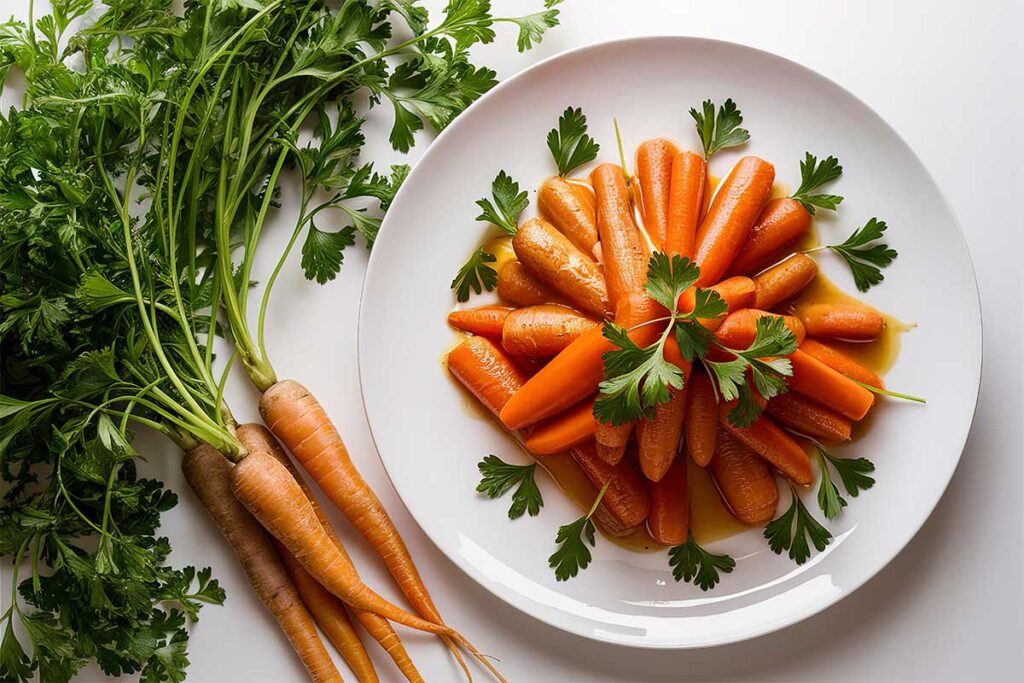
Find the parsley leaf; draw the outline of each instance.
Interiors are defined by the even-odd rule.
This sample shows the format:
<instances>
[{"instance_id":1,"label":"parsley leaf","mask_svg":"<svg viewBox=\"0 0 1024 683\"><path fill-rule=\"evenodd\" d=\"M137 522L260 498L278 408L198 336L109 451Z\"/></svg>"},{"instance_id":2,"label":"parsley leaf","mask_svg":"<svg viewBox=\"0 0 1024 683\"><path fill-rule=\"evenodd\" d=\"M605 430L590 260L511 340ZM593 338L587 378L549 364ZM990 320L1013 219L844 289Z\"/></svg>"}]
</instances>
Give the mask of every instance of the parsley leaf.
<instances>
[{"instance_id":1,"label":"parsley leaf","mask_svg":"<svg viewBox=\"0 0 1024 683\"><path fill-rule=\"evenodd\" d=\"M875 483L875 479L869 475L875 470L874 464L866 458L840 458L833 455L819 445L817 448L819 455L823 458L822 463L823 468L825 460L833 466L840 477L846 491L850 496L857 497L860 491L870 489Z\"/></svg>"},{"instance_id":2,"label":"parsley leaf","mask_svg":"<svg viewBox=\"0 0 1024 683\"><path fill-rule=\"evenodd\" d=\"M517 48L520 53L532 49L535 43L539 44L547 30L558 25L559 10L553 8L564 0L545 0L544 6L547 8L543 11L519 17L498 18L494 20L514 23L518 25L519 31L517 42Z\"/></svg>"},{"instance_id":3,"label":"parsley leaf","mask_svg":"<svg viewBox=\"0 0 1024 683\"><path fill-rule=\"evenodd\" d=\"M823 451L819 446L817 450L821 478L817 494L817 500L819 507L827 519L833 519L839 515L843 508L847 507L847 501L840 494L831 477Z\"/></svg>"},{"instance_id":4,"label":"parsley leaf","mask_svg":"<svg viewBox=\"0 0 1024 683\"><path fill-rule=\"evenodd\" d=\"M705 100L702 104L702 112L698 112L695 108L691 108L689 112L696 124L697 131L701 140L706 160L716 152L722 149L739 146L749 140L749 132L745 129L739 127L743 120L742 115L730 97L716 112L716 107L711 100Z\"/></svg>"},{"instance_id":5,"label":"parsley leaf","mask_svg":"<svg viewBox=\"0 0 1024 683\"><path fill-rule=\"evenodd\" d=\"M579 571L587 568L592 560L592 556L587 544L595 548L595 525L591 519L609 486L606 482L599 492L593 504L588 512L580 518L571 523L560 526L557 532L555 542L559 547L549 558L549 566L554 569L557 581L565 581L578 575Z\"/></svg>"},{"instance_id":6,"label":"parsley leaf","mask_svg":"<svg viewBox=\"0 0 1024 683\"><path fill-rule=\"evenodd\" d=\"M595 159L600 149L600 145L587 133L588 127L586 117L580 108L567 107L559 119L558 127L550 130L547 136L547 145L557 166L559 175L565 176L580 166Z\"/></svg>"},{"instance_id":7,"label":"parsley leaf","mask_svg":"<svg viewBox=\"0 0 1024 683\"><path fill-rule=\"evenodd\" d=\"M475 251L461 268L450 286L456 293L457 301L462 302L468 301L471 290L479 295L483 290L492 291L497 284L497 272L488 264L496 261L496 257L486 251L481 247Z\"/></svg>"},{"instance_id":8,"label":"parsley leaf","mask_svg":"<svg viewBox=\"0 0 1024 683\"><path fill-rule=\"evenodd\" d=\"M844 243L836 245L828 245L827 248L840 255L851 269L857 289L864 292L885 279L881 269L891 264L899 254L884 243L876 243L882 238L887 226L885 222L872 217L862 228L855 230Z\"/></svg>"},{"instance_id":9,"label":"parsley leaf","mask_svg":"<svg viewBox=\"0 0 1024 683\"><path fill-rule=\"evenodd\" d=\"M510 177L505 171L501 169L492 183L492 192L493 204L490 199L484 198L477 200L477 205L482 209L482 213L475 219L478 221L492 223L512 237L516 234L518 217L529 204L528 193L524 191L520 192L519 184Z\"/></svg>"},{"instance_id":10,"label":"parsley leaf","mask_svg":"<svg viewBox=\"0 0 1024 683\"><path fill-rule=\"evenodd\" d=\"M334 279L339 271L343 261L345 248L355 244L355 228L348 226L335 232L327 232L319 230L311 220L310 228L302 248L300 264L307 279L314 279L321 284Z\"/></svg>"},{"instance_id":11,"label":"parsley leaf","mask_svg":"<svg viewBox=\"0 0 1024 683\"><path fill-rule=\"evenodd\" d=\"M700 270L696 263L678 255L670 256L660 252L654 252L648 263L646 289L648 296L670 311L676 308L680 296L699 279Z\"/></svg>"},{"instance_id":12,"label":"parsley leaf","mask_svg":"<svg viewBox=\"0 0 1024 683\"><path fill-rule=\"evenodd\" d=\"M795 488L790 484L792 499L790 507L780 516L765 526L764 535L772 551L780 555L785 549L789 556L796 564L801 565L810 557L809 540L819 552L824 550L832 540L832 534L813 517L801 500Z\"/></svg>"},{"instance_id":13,"label":"parsley leaf","mask_svg":"<svg viewBox=\"0 0 1024 683\"><path fill-rule=\"evenodd\" d=\"M644 348L639 347L629 338L627 330L610 322L604 322L603 336L618 348L603 355L605 379L599 385L600 393L594 405L594 415L599 421L618 426L647 414L656 405L670 400L669 386L679 390L683 387L684 377L681 369L664 359L664 334L660 341Z\"/></svg>"},{"instance_id":14,"label":"parsley leaf","mask_svg":"<svg viewBox=\"0 0 1024 683\"><path fill-rule=\"evenodd\" d=\"M711 590L720 580L719 572L726 573L731 573L735 567L735 560L727 554L717 555L710 553L701 547L690 532L686 543L672 547L669 551L669 564L672 568L673 578L678 581L692 582L704 591Z\"/></svg>"},{"instance_id":15,"label":"parsley leaf","mask_svg":"<svg viewBox=\"0 0 1024 683\"><path fill-rule=\"evenodd\" d=\"M534 478L536 464L516 465L506 463L497 456L492 454L485 457L478 465L482 478L476 490L492 499L500 497L513 486L518 485L512 496L512 504L508 512L509 519L517 519L527 511L531 517L538 515L544 501Z\"/></svg>"},{"instance_id":16,"label":"parsley leaf","mask_svg":"<svg viewBox=\"0 0 1024 683\"><path fill-rule=\"evenodd\" d=\"M792 199L798 201L811 215L815 215L815 207L833 210L842 202L843 197L830 194L811 194L826 183L836 179L841 176L843 170L837 158L829 156L819 164L815 156L806 151L804 161L800 162L801 183L796 192L792 195Z\"/></svg>"}]
</instances>

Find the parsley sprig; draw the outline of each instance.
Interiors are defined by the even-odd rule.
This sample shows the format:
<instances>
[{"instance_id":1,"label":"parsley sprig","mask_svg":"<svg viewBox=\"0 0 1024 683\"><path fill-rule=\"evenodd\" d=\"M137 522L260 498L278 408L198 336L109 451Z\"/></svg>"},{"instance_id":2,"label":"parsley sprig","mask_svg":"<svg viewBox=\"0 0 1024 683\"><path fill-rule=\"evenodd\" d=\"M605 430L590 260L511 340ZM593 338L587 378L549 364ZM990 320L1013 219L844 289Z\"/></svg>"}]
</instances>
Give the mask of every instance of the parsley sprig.
<instances>
[{"instance_id":1,"label":"parsley sprig","mask_svg":"<svg viewBox=\"0 0 1024 683\"><path fill-rule=\"evenodd\" d=\"M475 251L461 268L451 284L451 289L455 290L457 301L462 302L468 301L471 291L480 294L483 290L490 291L497 285L497 272L489 264L496 261L496 257L486 251L481 247Z\"/></svg>"},{"instance_id":2,"label":"parsley sprig","mask_svg":"<svg viewBox=\"0 0 1024 683\"><path fill-rule=\"evenodd\" d=\"M696 128L702 144L705 159L709 159L713 154L720 150L741 145L750 139L749 131L740 127L743 121L742 114L731 98L726 100L721 107L717 107L710 99L703 102L701 112L692 107L689 112L696 124Z\"/></svg>"},{"instance_id":3,"label":"parsley sprig","mask_svg":"<svg viewBox=\"0 0 1024 683\"><path fill-rule=\"evenodd\" d=\"M522 52L532 49L535 43L539 44L548 29L558 25L559 10L553 9L564 0L545 0L544 4L545 10L535 13L519 17L499 18L495 19L496 22L507 22L516 24L519 28L517 43L518 50Z\"/></svg>"},{"instance_id":4,"label":"parsley sprig","mask_svg":"<svg viewBox=\"0 0 1024 683\"><path fill-rule=\"evenodd\" d=\"M477 466L482 476L476 490L492 499L500 497L514 486L516 486L508 513L509 518L514 520L528 512L530 516L537 516L543 504L543 498L534 478L536 463L525 465L517 465L506 463L494 454L486 456Z\"/></svg>"},{"instance_id":5,"label":"parsley sprig","mask_svg":"<svg viewBox=\"0 0 1024 683\"><path fill-rule=\"evenodd\" d=\"M587 133L588 129L587 119L580 108L568 107L559 118L558 127L550 130L547 136L547 145L557 166L559 175L566 176L578 167L595 159L600 149L599 144Z\"/></svg>"},{"instance_id":6,"label":"parsley sprig","mask_svg":"<svg viewBox=\"0 0 1024 683\"><path fill-rule=\"evenodd\" d=\"M555 542L558 548L549 558L549 566L554 569L557 581L566 581L578 575L579 571L587 568L593 557L588 546L596 547L595 528L592 518L606 491L610 482L606 482L600 490L588 512L573 522L560 526L557 532Z\"/></svg>"},{"instance_id":7,"label":"parsley sprig","mask_svg":"<svg viewBox=\"0 0 1024 683\"><path fill-rule=\"evenodd\" d=\"M529 204L528 194L525 190L520 192L519 184L502 169L492 183L491 193L492 199L482 198L475 203L482 209L481 214L476 217L476 221L487 222L499 227L502 231L511 236L516 235L518 217Z\"/></svg>"},{"instance_id":8,"label":"parsley sprig","mask_svg":"<svg viewBox=\"0 0 1024 683\"><path fill-rule=\"evenodd\" d=\"M672 547L669 551L669 564L672 568L673 577L677 581L691 582L705 591L712 589L720 580L719 572L726 573L731 573L735 567L735 560L727 554L716 555L709 552L699 545L690 532L686 543Z\"/></svg>"},{"instance_id":9,"label":"parsley sprig","mask_svg":"<svg viewBox=\"0 0 1024 683\"><path fill-rule=\"evenodd\" d=\"M865 458L840 458L833 455L818 443L815 447L821 476L817 497L818 505L829 520L838 516L847 503L840 493L831 476L829 465L835 469L847 494L855 498L863 490L870 489L876 482L870 474L875 468L873 463Z\"/></svg>"},{"instance_id":10,"label":"parsley sprig","mask_svg":"<svg viewBox=\"0 0 1024 683\"><path fill-rule=\"evenodd\" d=\"M815 215L816 207L834 211L843 200L842 196L831 194L815 193L821 186L840 177L843 170L837 158L830 156L820 162L810 152L806 152L804 160L800 163L801 183L798 189L791 197L802 205L811 215Z\"/></svg>"},{"instance_id":11,"label":"parsley sprig","mask_svg":"<svg viewBox=\"0 0 1024 683\"><path fill-rule=\"evenodd\" d=\"M899 254L881 240L887 228L886 222L873 217L861 228L857 229L841 244L818 247L810 251L829 249L842 257L849 267L858 290L864 292L883 281L884 277L881 270L891 264Z\"/></svg>"},{"instance_id":12,"label":"parsley sprig","mask_svg":"<svg viewBox=\"0 0 1024 683\"><path fill-rule=\"evenodd\" d=\"M772 551L778 554L788 550L788 555L796 564L801 565L810 557L809 541L819 553L828 546L832 539L832 534L813 517L800 498L794 486L789 482L792 500L789 508L781 515L765 526L764 535Z\"/></svg>"}]
</instances>

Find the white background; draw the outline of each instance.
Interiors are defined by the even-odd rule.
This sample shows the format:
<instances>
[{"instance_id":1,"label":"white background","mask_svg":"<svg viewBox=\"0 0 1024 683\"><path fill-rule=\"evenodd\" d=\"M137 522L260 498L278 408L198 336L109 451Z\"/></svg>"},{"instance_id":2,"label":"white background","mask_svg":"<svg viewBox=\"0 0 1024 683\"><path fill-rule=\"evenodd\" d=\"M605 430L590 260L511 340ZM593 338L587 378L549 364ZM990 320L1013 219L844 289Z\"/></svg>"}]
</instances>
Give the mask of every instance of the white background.
<instances>
[{"instance_id":1,"label":"white background","mask_svg":"<svg viewBox=\"0 0 1024 683\"><path fill-rule=\"evenodd\" d=\"M303 282L296 263L287 268L271 310L268 345L280 376L301 378L317 395L332 397L327 407L360 468L394 516L445 617L484 650L501 658L500 668L512 681L824 680L974 680L1008 676L1022 664L1020 635L1024 630L1022 423L1022 222L1018 205L1024 190L1024 56L1019 31L1024 22L1024 4L1010 0L985 2L860 0L855 2L695 2L672 0L569 0L562 12L562 26L551 32L540 47L522 56L514 52L510 27L499 27L499 43L478 49L475 56L505 78L539 59L576 46L619 37L653 34L697 35L735 41L777 53L823 73L863 99L893 125L921 157L956 210L970 245L981 289L985 330L985 358L982 389L975 425L956 476L928 523L895 562L851 597L817 616L783 631L737 645L687 652L646 652L593 643L550 628L504 605L458 571L421 534L390 487L373 449L362 410L356 370L355 326L366 257L361 247L349 249L339 280L324 288ZM174 564L211 564L230 595L225 608L206 607L190 641L191 681L300 681L302 672L275 625L250 592L235 560L183 483L173 450L146 439L152 470L180 494L183 502L166 517L165 532L172 537ZM403 637L427 681L458 679L444 650L430 639L403 631ZM387 117L375 113L368 127L366 158L387 161ZM229 401L240 419L255 419L255 397L240 380L229 391ZM303 322L288 316L288 296L313 297L322 316ZM386 585L363 546L346 533L368 583ZM299 356L274 355L275 343L294 333L303 335L309 352ZM532 12L541 0L495 0L499 14ZM0 0L0 16L26 16L28 0ZM387 662L377 657L382 680L395 680ZM443 1L424 1L436 17Z\"/></svg>"}]
</instances>

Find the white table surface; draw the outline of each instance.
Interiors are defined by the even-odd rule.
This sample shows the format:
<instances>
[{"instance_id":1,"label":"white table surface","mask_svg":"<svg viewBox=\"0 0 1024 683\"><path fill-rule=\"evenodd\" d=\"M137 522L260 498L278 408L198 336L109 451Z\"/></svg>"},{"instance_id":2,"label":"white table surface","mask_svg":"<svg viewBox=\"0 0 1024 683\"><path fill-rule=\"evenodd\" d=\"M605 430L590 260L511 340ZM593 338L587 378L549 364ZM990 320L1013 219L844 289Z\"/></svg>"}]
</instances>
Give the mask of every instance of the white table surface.
<instances>
[{"instance_id":1,"label":"white table surface","mask_svg":"<svg viewBox=\"0 0 1024 683\"><path fill-rule=\"evenodd\" d=\"M467 633L481 649L501 658L500 669L513 681L822 680L1004 680L1022 664L1020 636L1024 629L1022 417L1022 221L1015 205L1024 193L1024 53L1019 32L1024 22L1024 4L1013 0L962 2L946 0L819 2L695 2L675 0L568 0L560 26L538 48L524 55L513 52L509 27L499 27L501 43L476 49L476 58L506 77L539 59L586 43L651 33L705 36L747 44L791 58L839 82L872 106L898 130L922 158L954 206L970 245L981 289L985 324L985 361L978 415L960 467L946 494L921 532L892 564L852 596L822 614L780 632L740 644L697 651L649 652L594 643L553 629L503 604L456 569L420 532L393 491L374 451L362 410L357 378L355 325L367 254L351 247L338 280L325 288L303 282L296 262L287 267L270 314L269 349L287 332L287 296L315 297L323 317L303 323L309 354L275 358L279 375L302 379L324 400L359 467L393 515L448 622ZM164 532L172 538L174 564L211 565L230 596L225 608L207 607L192 632L190 681L300 681L303 673L276 626L252 594L236 561L184 484L173 449L143 437L151 471L182 495L180 505L166 516ZM444 649L432 639L403 631L403 637L427 681L459 679ZM366 159L392 160L386 141L390 114L379 110L369 123ZM229 389L228 398L239 419L256 419L254 394L239 379ZM353 539L348 542L369 583L387 585L364 545ZM495 0L499 12L530 12L541 0ZM0 0L0 16L26 16L29 0ZM388 663L374 653L383 681L397 680ZM443 0L428 0L425 4L437 15ZM86 670L82 680L103 679L96 670Z\"/></svg>"}]
</instances>

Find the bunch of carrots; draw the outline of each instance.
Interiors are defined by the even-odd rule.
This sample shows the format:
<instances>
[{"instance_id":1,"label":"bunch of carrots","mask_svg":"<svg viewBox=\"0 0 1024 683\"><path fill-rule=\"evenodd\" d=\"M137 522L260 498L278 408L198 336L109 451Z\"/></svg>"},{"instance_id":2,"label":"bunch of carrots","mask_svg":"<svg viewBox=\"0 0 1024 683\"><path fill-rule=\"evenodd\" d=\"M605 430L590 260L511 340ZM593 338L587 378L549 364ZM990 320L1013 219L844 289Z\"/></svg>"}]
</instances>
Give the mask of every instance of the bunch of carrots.
<instances>
[{"instance_id":1,"label":"bunch of carrots","mask_svg":"<svg viewBox=\"0 0 1024 683\"><path fill-rule=\"evenodd\" d=\"M565 122L581 114L570 108L548 139L561 173L542 182L537 192L538 216L518 224L510 241L515 258L498 265L494 287L502 303L450 312L449 325L468 334L447 356L447 368L538 461L566 451L601 493L593 517L604 532L617 537L645 526L653 540L668 547L691 543L686 460L709 470L725 506L743 525L760 526L774 518L780 495L774 472L801 488L813 484L811 460L801 443L836 444L850 440L856 423L865 418L884 386L879 376L830 345L830 340L869 341L878 338L887 323L879 313L867 307L814 302L794 311L791 303L818 275L816 260L794 248L809 233L815 208L835 209L842 197L814 193L842 171L833 157L820 164L810 154L801 168L804 181L793 196L773 198L774 165L754 156L742 157L714 190L707 161L719 149L743 144L749 138L733 102L718 108L704 102L704 113L692 110L705 153L687 151L664 137L643 142L636 151L634 176L622 165L601 162L584 178L566 178L568 170L551 139L566 135ZM706 356L683 353L674 334L663 335L663 357L682 377L661 399L645 403L646 385L639 389L641 407L638 419L603 420L601 403L621 385L616 352L651 349L665 332L666 308L654 299L649 278L661 254L673 265L697 264L699 275L677 300L677 312L694 311L698 301L720 300L719 315L693 320L710 342ZM737 357L726 349L747 350L767 327L764 319L778 320L793 347L783 360L785 387L764 397L753 387L753 419L735 419L737 399L730 400L714 367ZM594 143L583 162L597 158Z\"/></svg>"}]
</instances>

